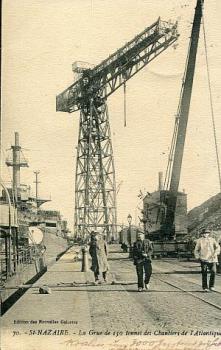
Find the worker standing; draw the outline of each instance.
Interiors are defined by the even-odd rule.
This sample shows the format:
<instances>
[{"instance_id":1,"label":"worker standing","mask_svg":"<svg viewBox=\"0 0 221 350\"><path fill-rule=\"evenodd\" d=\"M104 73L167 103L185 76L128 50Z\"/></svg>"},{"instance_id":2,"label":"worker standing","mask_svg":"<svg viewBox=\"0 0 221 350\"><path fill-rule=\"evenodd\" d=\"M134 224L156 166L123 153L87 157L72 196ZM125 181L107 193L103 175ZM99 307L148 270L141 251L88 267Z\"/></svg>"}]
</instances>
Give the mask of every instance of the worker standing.
<instances>
[{"instance_id":1,"label":"worker standing","mask_svg":"<svg viewBox=\"0 0 221 350\"><path fill-rule=\"evenodd\" d=\"M152 272L152 267L151 258L153 251L153 246L150 240L148 239L144 239L144 235L142 232L138 232L136 242L134 242L133 250L133 254L134 264L136 267L137 276L138 280L138 292L142 292L144 288L148 290L149 288L149 283Z\"/></svg>"},{"instance_id":2,"label":"worker standing","mask_svg":"<svg viewBox=\"0 0 221 350\"><path fill-rule=\"evenodd\" d=\"M218 256L220 252L220 247L219 245L214 238L210 236L210 231L211 230L203 228L201 232L201 236L202 237L197 240L194 252L195 258L200 260L201 265L202 281L202 287L205 292L212 291L214 290L216 270L216 266L218 262ZM209 286L208 290L208 286L207 275L208 271L210 272Z\"/></svg>"},{"instance_id":3,"label":"worker standing","mask_svg":"<svg viewBox=\"0 0 221 350\"><path fill-rule=\"evenodd\" d=\"M94 273L95 280L95 284L97 284L100 282L99 277L102 273L102 275L104 282L107 282L107 272L109 269L107 258L107 244L105 240L103 239L102 235L97 232L92 231L91 234L91 241L89 245L89 252L91 256L92 260L92 264L91 269Z\"/></svg>"}]
</instances>

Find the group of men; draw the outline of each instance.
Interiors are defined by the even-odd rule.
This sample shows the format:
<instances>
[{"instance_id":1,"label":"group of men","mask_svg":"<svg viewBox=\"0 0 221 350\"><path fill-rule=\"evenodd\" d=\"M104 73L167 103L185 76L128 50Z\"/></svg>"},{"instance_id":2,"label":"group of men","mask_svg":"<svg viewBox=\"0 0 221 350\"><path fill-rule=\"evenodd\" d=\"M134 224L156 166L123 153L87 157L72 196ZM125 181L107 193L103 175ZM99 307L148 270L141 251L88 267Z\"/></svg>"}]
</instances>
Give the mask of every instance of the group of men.
<instances>
[{"instance_id":1,"label":"group of men","mask_svg":"<svg viewBox=\"0 0 221 350\"><path fill-rule=\"evenodd\" d=\"M204 292L214 291L216 268L218 261L218 256L220 253L220 247L216 240L210 235L210 230L206 229L202 229L200 238L196 242L194 253L195 257L201 263L202 283L202 287ZM143 232L138 232L136 240L133 245L133 260L136 267L138 289L138 293L149 289L149 284L152 272L152 266L151 259L154 252L152 243L149 239L145 238ZM107 272L109 269L107 258L107 245L105 240L102 235L92 231L89 251L92 259L92 264L91 269L94 273L95 279L95 284L102 283L99 279L99 275L103 276L103 281L107 283ZM208 272L211 274L208 282Z\"/></svg>"}]
</instances>

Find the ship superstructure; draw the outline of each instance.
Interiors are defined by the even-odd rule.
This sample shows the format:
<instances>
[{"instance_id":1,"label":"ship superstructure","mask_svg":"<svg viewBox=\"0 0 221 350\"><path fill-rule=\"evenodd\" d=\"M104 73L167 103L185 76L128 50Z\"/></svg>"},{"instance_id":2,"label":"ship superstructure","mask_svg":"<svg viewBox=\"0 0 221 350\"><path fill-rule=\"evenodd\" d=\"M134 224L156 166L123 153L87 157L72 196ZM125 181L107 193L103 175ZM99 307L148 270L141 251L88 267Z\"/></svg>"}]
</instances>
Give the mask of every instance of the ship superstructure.
<instances>
[{"instance_id":1,"label":"ship superstructure","mask_svg":"<svg viewBox=\"0 0 221 350\"><path fill-rule=\"evenodd\" d=\"M67 249L68 245L67 241L68 233L67 221L63 219L60 211L42 209L42 205L52 200L41 198L38 193L38 186L39 181L35 180L36 186L36 191L35 195L32 194L30 186L20 182L20 168L24 166L29 166L21 151L21 147L19 144L19 135L16 131L15 136L15 143L11 148L13 154L6 159L6 165L13 168L13 181L11 186L7 186L1 179L0 200L0 233L1 257L0 261L1 285L1 297L3 301L17 290L12 289L8 290L3 288L9 285L18 285L24 283L45 271L48 264L55 260L57 256Z\"/></svg>"}]
</instances>

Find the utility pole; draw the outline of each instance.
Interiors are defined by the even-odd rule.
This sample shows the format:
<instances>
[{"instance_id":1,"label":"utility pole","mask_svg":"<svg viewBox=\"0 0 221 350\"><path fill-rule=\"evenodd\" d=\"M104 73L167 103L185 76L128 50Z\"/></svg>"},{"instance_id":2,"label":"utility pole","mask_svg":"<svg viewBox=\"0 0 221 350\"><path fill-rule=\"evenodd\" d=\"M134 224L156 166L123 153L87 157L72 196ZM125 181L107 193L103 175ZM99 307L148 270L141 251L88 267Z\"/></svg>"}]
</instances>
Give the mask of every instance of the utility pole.
<instances>
[{"instance_id":1,"label":"utility pole","mask_svg":"<svg viewBox=\"0 0 221 350\"><path fill-rule=\"evenodd\" d=\"M35 196L36 200L36 204L37 210L39 206L38 201L38 183L39 185L40 181L38 181L38 176L40 173L40 171L34 171L35 176L35 180L34 182L36 185L36 191Z\"/></svg>"}]
</instances>

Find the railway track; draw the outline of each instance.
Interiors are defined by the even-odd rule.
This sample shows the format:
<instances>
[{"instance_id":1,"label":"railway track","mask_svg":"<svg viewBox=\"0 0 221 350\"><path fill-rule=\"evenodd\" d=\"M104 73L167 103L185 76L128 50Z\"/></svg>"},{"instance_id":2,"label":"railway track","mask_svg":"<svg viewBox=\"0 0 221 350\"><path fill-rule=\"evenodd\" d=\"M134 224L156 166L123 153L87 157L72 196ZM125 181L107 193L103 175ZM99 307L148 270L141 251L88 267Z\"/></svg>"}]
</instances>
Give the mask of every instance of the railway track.
<instances>
[{"instance_id":1,"label":"railway track","mask_svg":"<svg viewBox=\"0 0 221 350\"><path fill-rule=\"evenodd\" d=\"M174 265L188 269L192 269L193 268L192 264L191 266L183 265L182 262L181 264L179 260L171 261L168 259L161 259L158 261L162 261L163 263L167 263L174 266ZM193 267L196 268L198 267L196 263L196 266Z\"/></svg>"},{"instance_id":2,"label":"railway track","mask_svg":"<svg viewBox=\"0 0 221 350\"><path fill-rule=\"evenodd\" d=\"M179 260L176 260L172 261L169 259L162 259L157 261L163 261L161 262L166 263L174 266L175 265L179 267L182 267L188 270L195 268L197 268L200 270L195 271L201 273L201 269L199 263L194 266L192 265L190 266L181 264ZM217 272L218 277L221 274Z\"/></svg>"},{"instance_id":3,"label":"railway track","mask_svg":"<svg viewBox=\"0 0 221 350\"><path fill-rule=\"evenodd\" d=\"M192 268L191 266L187 266L181 265L176 263L175 265L174 262L169 261L165 260L163 260L164 265L166 263L170 265L181 267L183 267L187 270ZM184 279L188 282L189 282L198 286L201 286L201 283L194 281L191 279L191 281L188 281L188 278ZM220 294L221 294L221 292L217 290L216 289L215 293ZM200 274L201 274L201 270L199 266L199 271L196 271ZM178 271L180 274L183 271ZM176 273L177 271L175 272L173 273ZM165 273L167 273L166 271Z\"/></svg>"},{"instance_id":4,"label":"railway track","mask_svg":"<svg viewBox=\"0 0 221 350\"><path fill-rule=\"evenodd\" d=\"M170 282L163 279L162 276L160 277L158 272L156 276L153 272L152 278L157 280L170 286L178 290L183 292L188 295L192 296L193 298L197 299L210 306L219 310L221 310L221 306L212 301L205 299L197 294L195 294L199 292L190 291L186 290L186 288L181 287L176 284L176 282L170 281ZM217 291L214 291L212 292L202 294L206 296L217 295L221 295L221 292ZM194 284L198 286L200 286L200 285L194 282L190 282L187 280L185 280L185 283L190 284ZM131 266L132 265L128 262L124 262L127 266Z\"/></svg>"},{"instance_id":5,"label":"railway track","mask_svg":"<svg viewBox=\"0 0 221 350\"><path fill-rule=\"evenodd\" d=\"M156 279L157 279L162 282L187 294L190 295L195 298L202 301L203 302L219 310L221 310L221 306L218 305L210 301L203 298L202 298L194 292L188 291L185 289L181 287L176 285L173 283L166 281L163 279L157 276L154 276L153 274L153 278ZM213 291L215 292L210 292L212 293L221 295L221 293L218 291ZM193 283L195 282L190 282Z\"/></svg>"}]
</instances>

